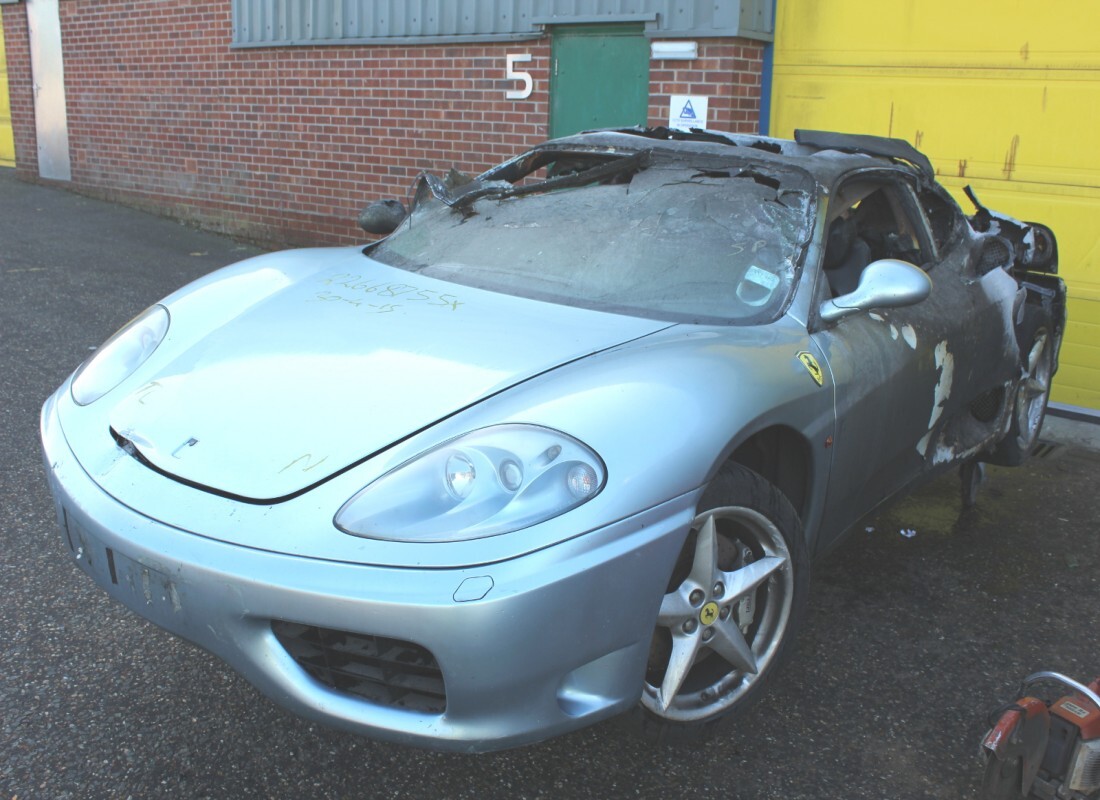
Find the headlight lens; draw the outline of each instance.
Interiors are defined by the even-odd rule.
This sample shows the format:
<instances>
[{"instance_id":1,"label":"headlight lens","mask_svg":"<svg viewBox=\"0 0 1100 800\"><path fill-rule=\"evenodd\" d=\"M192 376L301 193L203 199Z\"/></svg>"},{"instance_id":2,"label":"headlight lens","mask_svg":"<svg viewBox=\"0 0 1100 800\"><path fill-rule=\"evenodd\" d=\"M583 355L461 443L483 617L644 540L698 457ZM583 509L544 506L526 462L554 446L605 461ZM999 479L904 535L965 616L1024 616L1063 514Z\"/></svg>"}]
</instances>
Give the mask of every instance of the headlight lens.
<instances>
[{"instance_id":1,"label":"headlight lens","mask_svg":"<svg viewBox=\"0 0 1100 800\"><path fill-rule=\"evenodd\" d=\"M355 495L337 512L334 522L338 528L351 535L395 541L426 542L462 541L508 533L551 519L593 498L603 487L606 475L602 461L590 448L563 433L532 425L510 424L481 429L441 445L386 473Z\"/></svg>"},{"instance_id":2,"label":"headlight lens","mask_svg":"<svg viewBox=\"0 0 1100 800\"><path fill-rule=\"evenodd\" d=\"M117 386L134 372L155 350L167 333L170 319L168 310L163 305L154 305L135 318L116 333L90 358L76 371L71 386L72 397L77 404L84 406L95 401Z\"/></svg>"}]
</instances>

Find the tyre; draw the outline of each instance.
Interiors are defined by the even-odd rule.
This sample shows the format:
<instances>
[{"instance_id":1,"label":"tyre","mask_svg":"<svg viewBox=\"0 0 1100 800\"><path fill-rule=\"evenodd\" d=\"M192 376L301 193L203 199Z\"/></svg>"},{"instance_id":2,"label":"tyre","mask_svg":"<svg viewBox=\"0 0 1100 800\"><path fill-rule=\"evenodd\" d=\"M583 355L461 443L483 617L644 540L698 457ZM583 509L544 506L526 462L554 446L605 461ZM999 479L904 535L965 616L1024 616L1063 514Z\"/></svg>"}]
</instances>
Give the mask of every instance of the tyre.
<instances>
[{"instance_id":1,"label":"tyre","mask_svg":"<svg viewBox=\"0 0 1100 800\"><path fill-rule=\"evenodd\" d=\"M803 615L808 587L809 567L801 521L786 497L763 477L737 464L724 466L705 491L696 517L673 572L659 611L639 707L632 712L632 720L647 738L671 742L696 740L756 701L787 651Z\"/></svg>"},{"instance_id":2,"label":"tyre","mask_svg":"<svg viewBox=\"0 0 1100 800\"><path fill-rule=\"evenodd\" d=\"M1045 416L1054 370L1054 341L1049 317L1037 309L1031 309L1019 336L1021 356L1021 379L1012 401L1013 405L1009 427L1005 437L998 443L991 459L994 463L1016 467L1025 460L1037 442Z\"/></svg>"}]
</instances>

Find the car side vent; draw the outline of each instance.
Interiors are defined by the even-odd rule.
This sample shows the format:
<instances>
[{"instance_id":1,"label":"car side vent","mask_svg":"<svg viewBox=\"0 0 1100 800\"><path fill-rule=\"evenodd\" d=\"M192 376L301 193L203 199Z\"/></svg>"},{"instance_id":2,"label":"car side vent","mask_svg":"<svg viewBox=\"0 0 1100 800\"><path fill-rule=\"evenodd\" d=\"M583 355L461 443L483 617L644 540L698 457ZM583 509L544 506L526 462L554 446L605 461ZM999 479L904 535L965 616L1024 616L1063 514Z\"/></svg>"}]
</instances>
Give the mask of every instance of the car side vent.
<instances>
[{"instance_id":1,"label":"car side vent","mask_svg":"<svg viewBox=\"0 0 1100 800\"><path fill-rule=\"evenodd\" d=\"M1012 265L1014 253L1012 246L1005 238L998 236L989 236L982 243L977 268L979 273L983 275L997 268L1007 268Z\"/></svg>"},{"instance_id":2,"label":"car side vent","mask_svg":"<svg viewBox=\"0 0 1100 800\"><path fill-rule=\"evenodd\" d=\"M977 421L985 423L992 422L999 414L1003 404L1005 393L1003 387L998 387L979 396L972 401L970 407L970 413Z\"/></svg>"},{"instance_id":3,"label":"car side vent","mask_svg":"<svg viewBox=\"0 0 1100 800\"><path fill-rule=\"evenodd\" d=\"M312 677L328 687L380 705L424 713L442 713L446 707L446 695L442 673L434 656L425 648L405 641L275 620L272 629L277 639L297 663Z\"/></svg>"}]
</instances>

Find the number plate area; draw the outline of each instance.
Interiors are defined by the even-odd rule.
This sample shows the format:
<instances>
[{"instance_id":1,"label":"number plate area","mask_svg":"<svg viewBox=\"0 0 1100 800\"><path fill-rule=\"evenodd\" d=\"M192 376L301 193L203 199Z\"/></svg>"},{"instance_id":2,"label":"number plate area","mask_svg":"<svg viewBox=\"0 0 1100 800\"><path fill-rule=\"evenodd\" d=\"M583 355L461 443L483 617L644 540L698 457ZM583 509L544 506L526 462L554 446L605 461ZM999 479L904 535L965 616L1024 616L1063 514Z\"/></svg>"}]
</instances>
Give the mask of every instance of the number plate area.
<instances>
[{"instance_id":1,"label":"number plate area","mask_svg":"<svg viewBox=\"0 0 1100 800\"><path fill-rule=\"evenodd\" d=\"M184 609L179 588L165 573L149 565L140 563L104 544L65 510L63 517L63 525L66 542L79 566L113 596L135 611L155 622L163 625Z\"/></svg>"}]
</instances>

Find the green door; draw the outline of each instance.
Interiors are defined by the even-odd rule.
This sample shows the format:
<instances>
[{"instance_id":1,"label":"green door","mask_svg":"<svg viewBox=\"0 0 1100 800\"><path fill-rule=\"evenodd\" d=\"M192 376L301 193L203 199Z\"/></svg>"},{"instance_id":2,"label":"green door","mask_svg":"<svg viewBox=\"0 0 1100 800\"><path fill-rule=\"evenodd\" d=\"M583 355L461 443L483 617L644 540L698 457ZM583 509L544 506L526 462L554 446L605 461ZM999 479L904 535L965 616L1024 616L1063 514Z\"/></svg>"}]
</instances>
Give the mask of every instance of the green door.
<instances>
[{"instance_id":1,"label":"green door","mask_svg":"<svg viewBox=\"0 0 1100 800\"><path fill-rule=\"evenodd\" d=\"M552 42L552 66L550 90L550 137L566 136L587 129L645 124L647 119L649 80L649 45L640 25L586 25L554 27Z\"/></svg>"}]
</instances>

